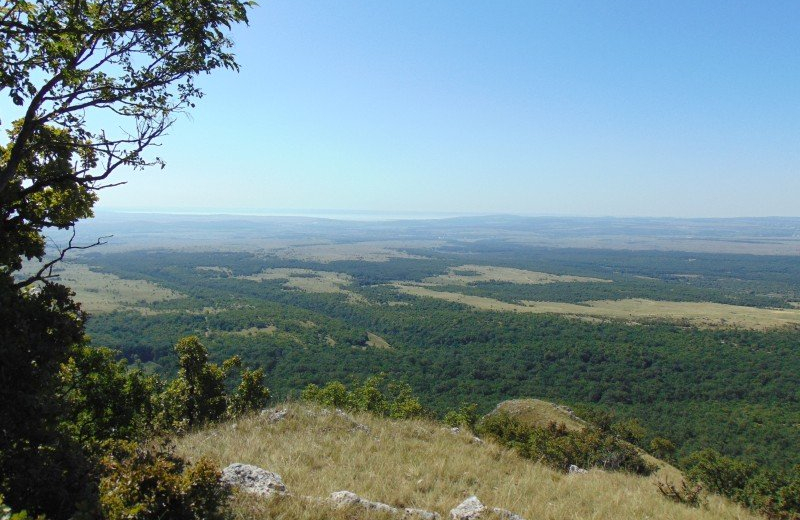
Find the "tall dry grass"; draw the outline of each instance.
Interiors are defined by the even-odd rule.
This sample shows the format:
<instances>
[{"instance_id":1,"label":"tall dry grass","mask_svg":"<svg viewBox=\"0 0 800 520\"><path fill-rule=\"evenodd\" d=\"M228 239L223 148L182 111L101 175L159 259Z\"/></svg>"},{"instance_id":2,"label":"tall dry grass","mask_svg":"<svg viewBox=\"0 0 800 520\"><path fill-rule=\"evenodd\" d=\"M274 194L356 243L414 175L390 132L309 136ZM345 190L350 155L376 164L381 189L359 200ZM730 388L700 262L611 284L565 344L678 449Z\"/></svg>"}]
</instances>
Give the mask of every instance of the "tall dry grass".
<instances>
[{"instance_id":1,"label":"tall dry grass","mask_svg":"<svg viewBox=\"0 0 800 520\"><path fill-rule=\"evenodd\" d=\"M384 502L397 507L414 507L438 512L446 519L449 511L468 496L475 494L488 506L505 508L532 520L590 519L594 520L695 519L757 519L755 515L719 497L710 496L705 507L697 509L667 501L655 487L656 479L676 478L676 470L667 466L648 478L594 470L584 475L565 475L525 459L493 443L478 444L467 433L453 434L440 423L418 420L394 421L361 414L346 417L322 408L296 403L288 403L289 414L284 420L271 424L265 416L255 416L196 432L178 440L178 452L190 458L206 455L215 458L223 466L233 462L253 464L280 474L289 490L297 496L270 501L241 495L232 502L236 519L309 519L382 518L386 515L353 510L336 511L327 506L298 496L325 497L334 491L349 490L369 500Z\"/></svg>"}]
</instances>

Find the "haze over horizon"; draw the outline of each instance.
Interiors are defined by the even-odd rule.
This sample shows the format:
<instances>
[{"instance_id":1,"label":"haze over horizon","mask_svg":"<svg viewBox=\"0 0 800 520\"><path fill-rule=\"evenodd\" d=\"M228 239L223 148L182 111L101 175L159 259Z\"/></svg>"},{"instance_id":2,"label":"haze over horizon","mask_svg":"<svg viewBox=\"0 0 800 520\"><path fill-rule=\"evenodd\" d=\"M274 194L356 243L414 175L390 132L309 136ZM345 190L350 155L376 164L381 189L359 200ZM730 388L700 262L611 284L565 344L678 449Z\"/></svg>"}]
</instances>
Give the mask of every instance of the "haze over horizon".
<instances>
[{"instance_id":1,"label":"haze over horizon","mask_svg":"<svg viewBox=\"0 0 800 520\"><path fill-rule=\"evenodd\" d=\"M348 212L562 215L578 216L707 217L795 216L800 192L800 54L800 32L796 31L800 3L678 2L656 6L632 2L486 3L439 2L433 5L417 1L373 4L365 2L271 1L252 10L250 27L235 30L235 49L242 71L199 78L206 95L188 117L179 120L157 153L167 161L167 169L119 176L130 184L102 192L98 210L190 211L209 210L223 213L254 208L280 208L297 212L309 207Z\"/></svg>"}]
</instances>

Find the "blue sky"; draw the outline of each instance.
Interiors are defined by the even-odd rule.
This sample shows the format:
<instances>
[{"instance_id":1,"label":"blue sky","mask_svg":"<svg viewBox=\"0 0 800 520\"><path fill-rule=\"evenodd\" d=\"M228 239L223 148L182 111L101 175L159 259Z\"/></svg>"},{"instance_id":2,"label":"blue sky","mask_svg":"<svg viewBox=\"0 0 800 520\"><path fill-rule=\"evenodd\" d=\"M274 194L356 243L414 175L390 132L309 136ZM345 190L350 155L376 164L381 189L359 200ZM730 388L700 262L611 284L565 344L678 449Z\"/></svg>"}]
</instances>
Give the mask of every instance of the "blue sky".
<instances>
[{"instance_id":1,"label":"blue sky","mask_svg":"<svg viewBox=\"0 0 800 520\"><path fill-rule=\"evenodd\" d=\"M181 118L157 152L169 163L165 170L136 173L126 186L102 191L100 209L253 211L275 209L310 209L636 216L735 216L800 215L800 2L498 1L346 1L263 0L251 14L251 26L234 32L241 73L220 72L200 79L206 94L189 118Z\"/></svg>"}]
</instances>

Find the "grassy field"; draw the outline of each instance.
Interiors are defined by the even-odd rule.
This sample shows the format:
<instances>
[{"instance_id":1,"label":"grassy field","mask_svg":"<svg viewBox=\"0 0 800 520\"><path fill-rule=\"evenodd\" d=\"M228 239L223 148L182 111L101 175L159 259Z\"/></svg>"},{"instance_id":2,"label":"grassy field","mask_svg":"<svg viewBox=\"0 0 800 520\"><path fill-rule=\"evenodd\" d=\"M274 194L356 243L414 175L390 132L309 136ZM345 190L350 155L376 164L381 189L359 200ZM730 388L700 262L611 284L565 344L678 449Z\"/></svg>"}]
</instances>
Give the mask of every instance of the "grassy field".
<instances>
[{"instance_id":1,"label":"grassy field","mask_svg":"<svg viewBox=\"0 0 800 520\"><path fill-rule=\"evenodd\" d=\"M611 282L611 280L579 276L559 275L511 268L481 265L466 265L449 268L447 273L439 276L427 278L423 282L441 285L450 285L454 284L463 285L475 282L506 282L520 284L542 284L562 282Z\"/></svg>"},{"instance_id":2,"label":"grassy field","mask_svg":"<svg viewBox=\"0 0 800 520\"><path fill-rule=\"evenodd\" d=\"M328 519L385 518L380 515L351 510L332 510L328 504L307 497L327 497L334 491L349 490L367 499L387 503L396 507L414 507L437 512L448 519L450 510L470 495L477 495L486 506L505 508L528 519L568 520L577 519L609 520L656 519L687 520L754 520L758 517L719 497L711 496L703 508L691 508L668 501L656 490L655 481L676 478L676 470L667 465L648 478L593 469L586 475L566 475L520 457L516 454L491 442L476 443L467 432L454 434L440 423L417 420L393 421L366 415L343 416L322 408L289 403L287 419L271 424L266 416L255 416L193 433L177 440L179 453L191 459L209 455L223 466L235 462L254 464L281 475L292 497L270 501L243 496L234 502L234 519Z\"/></svg>"},{"instance_id":3,"label":"grassy field","mask_svg":"<svg viewBox=\"0 0 800 520\"><path fill-rule=\"evenodd\" d=\"M92 271L88 265L64 262L54 271L58 276L57 281L71 288L76 294L76 300L81 302L83 309L93 314L106 313L124 309L142 309L153 303L184 297L179 293L162 287L147 281L122 279L113 275Z\"/></svg>"},{"instance_id":4,"label":"grassy field","mask_svg":"<svg viewBox=\"0 0 800 520\"><path fill-rule=\"evenodd\" d=\"M271 268L254 275L240 277L240 278L254 281L287 279L284 288L313 293L339 293L346 294L349 300L355 302L364 302L365 298L345 288L353 283L353 278L345 274L327 271L316 271L308 269L290 268Z\"/></svg>"},{"instance_id":5,"label":"grassy field","mask_svg":"<svg viewBox=\"0 0 800 520\"><path fill-rule=\"evenodd\" d=\"M504 311L528 313L550 313L581 317L587 317L633 321L669 320L674 321L687 321L694 325L706 327L739 327L759 330L800 325L800 309L769 309L704 302L677 302L634 299L588 301L583 304L556 302L525 301L518 304L504 302L490 298L436 290L418 284L396 283L392 285L403 293L421 297L430 297L467 305L482 310Z\"/></svg>"}]
</instances>

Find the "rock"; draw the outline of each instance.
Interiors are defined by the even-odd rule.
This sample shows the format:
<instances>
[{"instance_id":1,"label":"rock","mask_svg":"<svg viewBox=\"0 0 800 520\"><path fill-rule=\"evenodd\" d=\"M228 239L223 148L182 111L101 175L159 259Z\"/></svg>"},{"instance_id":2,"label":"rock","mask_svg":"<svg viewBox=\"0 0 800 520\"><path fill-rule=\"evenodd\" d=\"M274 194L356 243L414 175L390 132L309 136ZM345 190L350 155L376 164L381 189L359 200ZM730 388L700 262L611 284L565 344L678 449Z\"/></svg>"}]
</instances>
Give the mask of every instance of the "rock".
<instances>
[{"instance_id":1,"label":"rock","mask_svg":"<svg viewBox=\"0 0 800 520\"><path fill-rule=\"evenodd\" d=\"M436 513L414 508L399 509L384 503L369 501L349 491L333 492L329 500L339 507L349 507L354 506L361 507L365 509L383 512L399 516L405 519L432 520L440 520L440 516Z\"/></svg>"},{"instance_id":2,"label":"rock","mask_svg":"<svg viewBox=\"0 0 800 520\"><path fill-rule=\"evenodd\" d=\"M505 520L525 520L524 518L512 512L505 509L499 508L492 508L491 511L501 518Z\"/></svg>"},{"instance_id":3,"label":"rock","mask_svg":"<svg viewBox=\"0 0 800 520\"><path fill-rule=\"evenodd\" d=\"M588 473L588 470L581 468L574 464L569 466L568 473L571 474L584 474Z\"/></svg>"},{"instance_id":4,"label":"rock","mask_svg":"<svg viewBox=\"0 0 800 520\"><path fill-rule=\"evenodd\" d=\"M460 431L461 431L459 427L452 427L450 430L451 433L456 435L460 433Z\"/></svg>"},{"instance_id":5,"label":"rock","mask_svg":"<svg viewBox=\"0 0 800 520\"><path fill-rule=\"evenodd\" d=\"M492 512L497 516L505 520L525 520L524 518L505 509L499 508L486 508L475 495L467 499L456 507L450 511L451 520L478 520L484 517L487 512Z\"/></svg>"},{"instance_id":6,"label":"rock","mask_svg":"<svg viewBox=\"0 0 800 520\"><path fill-rule=\"evenodd\" d=\"M279 422L287 417L288 413L288 409L285 408L281 409L266 409L262 410L261 415L267 415L267 421L270 423L274 423Z\"/></svg>"},{"instance_id":7,"label":"rock","mask_svg":"<svg viewBox=\"0 0 800 520\"><path fill-rule=\"evenodd\" d=\"M481 445L484 444L484 441L478 437L477 436L473 436L472 439L472 443Z\"/></svg>"},{"instance_id":8,"label":"rock","mask_svg":"<svg viewBox=\"0 0 800 520\"><path fill-rule=\"evenodd\" d=\"M400 511L396 508L384 503L368 501L349 491L339 491L331 494L330 500L336 505L341 507L350 506L358 506L366 509L384 512L392 514L399 514Z\"/></svg>"},{"instance_id":9,"label":"rock","mask_svg":"<svg viewBox=\"0 0 800 520\"><path fill-rule=\"evenodd\" d=\"M274 493L282 494L286 492L286 488L280 476L276 474L253 465L234 463L223 469L221 478L222 482L232 486L237 487L246 492L266 496L268 496Z\"/></svg>"},{"instance_id":10,"label":"rock","mask_svg":"<svg viewBox=\"0 0 800 520\"><path fill-rule=\"evenodd\" d=\"M451 520L475 520L479 519L486 509L486 508L476 496L471 496L450 511L450 516Z\"/></svg>"},{"instance_id":11,"label":"rock","mask_svg":"<svg viewBox=\"0 0 800 520\"><path fill-rule=\"evenodd\" d=\"M441 516L437 513L419 509L411 508L405 508L403 518L408 519L431 520L440 520Z\"/></svg>"}]
</instances>

